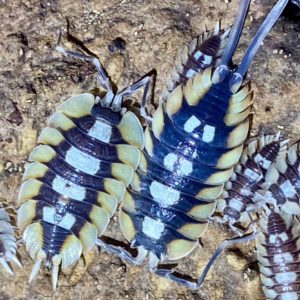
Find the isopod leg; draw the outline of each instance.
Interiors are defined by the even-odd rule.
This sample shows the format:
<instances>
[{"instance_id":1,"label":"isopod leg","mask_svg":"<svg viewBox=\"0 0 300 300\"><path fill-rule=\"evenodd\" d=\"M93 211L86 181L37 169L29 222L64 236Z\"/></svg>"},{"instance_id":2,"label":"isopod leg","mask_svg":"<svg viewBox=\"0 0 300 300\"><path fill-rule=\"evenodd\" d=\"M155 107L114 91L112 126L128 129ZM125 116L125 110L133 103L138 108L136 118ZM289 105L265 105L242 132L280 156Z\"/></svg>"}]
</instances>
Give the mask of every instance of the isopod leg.
<instances>
[{"instance_id":1,"label":"isopod leg","mask_svg":"<svg viewBox=\"0 0 300 300\"><path fill-rule=\"evenodd\" d=\"M98 74L98 80L102 88L104 88L107 92L107 96L102 100L106 106L112 106L113 109L118 110L122 107L123 98L128 97L132 95L137 92L140 88L144 88L144 90L140 112L142 117L149 121L152 121L152 119L147 113L145 108L147 101L147 97L151 81L151 77L147 76L140 79L128 87L123 89L115 95L114 94L111 82L108 76L99 59L95 57L71 51L66 49L59 45L60 37L56 46L56 50L64 55L79 59L88 61L92 63L96 67Z\"/></svg>"},{"instance_id":2,"label":"isopod leg","mask_svg":"<svg viewBox=\"0 0 300 300\"><path fill-rule=\"evenodd\" d=\"M216 216L212 217L210 217L209 220L216 223L221 224L225 224L227 223L230 228L233 232L235 234L240 237L244 236L246 232L250 229L252 225L250 224L246 227L241 230L235 226L235 222L236 223L234 220L230 220ZM250 219L251 219L251 215L249 214L248 214Z\"/></svg>"},{"instance_id":3,"label":"isopod leg","mask_svg":"<svg viewBox=\"0 0 300 300\"><path fill-rule=\"evenodd\" d=\"M215 252L203 271L201 275L198 279L194 279L184 274L181 274L171 269L159 268L159 265L151 270L158 275L164 277L177 283L185 286L191 289L199 289L202 285L211 267L215 261L226 247L238 243L250 241L254 239L258 235L257 231L242 237L236 237L232 239L225 240Z\"/></svg>"},{"instance_id":4,"label":"isopod leg","mask_svg":"<svg viewBox=\"0 0 300 300\"><path fill-rule=\"evenodd\" d=\"M121 102L124 97L128 97L137 92L140 88L144 88L144 91L141 104L140 113L142 117L151 122L152 118L147 114L146 109L147 99L151 82L151 76L147 76L140 79L139 80L128 87L124 89L117 94L116 98L118 97ZM117 105L121 105L115 101L114 100L114 105L119 106Z\"/></svg>"},{"instance_id":5,"label":"isopod leg","mask_svg":"<svg viewBox=\"0 0 300 300\"><path fill-rule=\"evenodd\" d=\"M152 271L157 275L166 278L175 282L181 285L183 285L189 288L190 289L196 289L200 288L201 285L197 285L199 284L195 281L195 283L191 277L191 279L187 279L183 278L185 276L176 272L172 271L172 269L159 269L159 268L155 270Z\"/></svg>"},{"instance_id":6,"label":"isopod leg","mask_svg":"<svg viewBox=\"0 0 300 300\"><path fill-rule=\"evenodd\" d=\"M66 49L61 46L60 45L61 38L62 34L60 30L58 40L55 48L56 50L57 51L67 56L69 56L83 60L89 61L89 62L93 63L97 70L98 74L98 79L100 83L100 84L105 90L113 92L112 85L108 75L105 70L98 58L91 56L86 55L79 53L74 52Z\"/></svg>"},{"instance_id":7,"label":"isopod leg","mask_svg":"<svg viewBox=\"0 0 300 300\"><path fill-rule=\"evenodd\" d=\"M138 250L138 254L137 256L133 256L132 254L122 247L111 244L100 239L98 239L97 244L99 246L104 250L109 253L115 254L116 255L120 258L125 260L135 265L140 265L143 263L148 252L144 249L140 248L136 249Z\"/></svg>"},{"instance_id":8,"label":"isopod leg","mask_svg":"<svg viewBox=\"0 0 300 300\"><path fill-rule=\"evenodd\" d=\"M108 91L112 91L112 88L110 80L106 72L98 58L91 56L86 55L68 50L57 44L56 49L57 51L67 56L69 56L83 60L89 61L90 62L96 67L98 74L98 79L101 85L104 89Z\"/></svg>"},{"instance_id":9,"label":"isopod leg","mask_svg":"<svg viewBox=\"0 0 300 300\"><path fill-rule=\"evenodd\" d=\"M203 283L205 279L208 272L215 261L220 255L223 251L223 250L229 246L239 243L247 242L252 240L255 239L258 233L259 232L253 231L251 234L245 235L241 237L237 237L230 239L224 240L217 250L215 252L207 264L205 268L202 273L197 282L197 288L199 288Z\"/></svg>"}]
</instances>

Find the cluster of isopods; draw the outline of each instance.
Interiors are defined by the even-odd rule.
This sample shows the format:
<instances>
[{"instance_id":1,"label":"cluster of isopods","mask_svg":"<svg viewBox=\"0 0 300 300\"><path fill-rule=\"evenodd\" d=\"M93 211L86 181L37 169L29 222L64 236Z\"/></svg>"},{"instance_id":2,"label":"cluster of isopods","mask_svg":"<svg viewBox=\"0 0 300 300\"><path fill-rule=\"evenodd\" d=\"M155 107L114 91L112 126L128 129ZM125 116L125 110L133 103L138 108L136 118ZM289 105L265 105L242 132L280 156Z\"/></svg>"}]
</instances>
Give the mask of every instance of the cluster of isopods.
<instances>
[{"instance_id":1,"label":"cluster of isopods","mask_svg":"<svg viewBox=\"0 0 300 300\"><path fill-rule=\"evenodd\" d=\"M213 32L206 32L194 39L180 54L159 105L153 116L147 116L145 106L150 80L149 76L120 91L115 91L110 80L98 59L69 51L58 45L56 49L64 54L92 62L97 68L100 85L106 92L104 97L89 92L73 96L61 104L40 134L37 146L31 152L20 191L17 224L23 233L23 239L30 256L35 262L29 281L35 278L42 265L51 269L53 290L57 287L58 273L74 266L82 254L97 246L134 264L143 264L147 257L150 271L193 289L200 288L211 265L226 245L256 238L257 253L264 293L268 299L300 299L300 225L297 217L300 213L300 144L288 145L288 141L281 138L280 134L266 135L256 138L248 138L253 94L249 82L245 82L245 75L261 43L281 14L289 0L279 0L267 17L250 44L240 64L232 69L231 61L241 35L250 0L241 0L235 23L229 30L222 30L218 22ZM190 279L160 263L182 259L196 248L209 223L216 219L227 224L237 236L221 245L199 279ZM0 206L0 263L11 274L10 261L20 264L16 256L16 242L8 214ZM137 249L137 255L102 237L119 205L119 217L120 227L131 248ZM141 112L148 124L144 130L136 115L123 107L123 102L140 88L144 88ZM236 224L249 223L247 227L242 229ZM217 210L223 217L213 216Z\"/></svg>"}]
</instances>

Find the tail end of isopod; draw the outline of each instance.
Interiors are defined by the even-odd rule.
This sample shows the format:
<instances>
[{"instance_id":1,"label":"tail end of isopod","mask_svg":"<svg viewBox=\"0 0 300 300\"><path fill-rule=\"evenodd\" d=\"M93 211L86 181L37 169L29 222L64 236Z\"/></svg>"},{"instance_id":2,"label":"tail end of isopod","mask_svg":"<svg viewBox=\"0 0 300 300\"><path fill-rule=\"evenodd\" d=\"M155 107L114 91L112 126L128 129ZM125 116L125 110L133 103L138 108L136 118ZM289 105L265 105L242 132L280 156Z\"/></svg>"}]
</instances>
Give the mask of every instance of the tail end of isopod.
<instances>
[{"instance_id":1,"label":"tail end of isopod","mask_svg":"<svg viewBox=\"0 0 300 300\"><path fill-rule=\"evenodd\" d=\"M14 272L13 271L4 257L0 257L0 264L8 274L13 275L14 275Z\"/></svg>"},{"instance_id":2,"label":"tail end of isopod","mask_svg":"<svg viewBox=\"0 0 300 300\"><path fill-rule=\"evenodd\" d=\"M227 77L229 70L228 66L232 59L234 53L236 49L242 32L250 3L250 0L240 0L239 5L238 11L233 25L230 31L229 38L225 49L221 59L219 65L214 72L212 80L213 83L221 82Z\"/></svg>"},{"instance_id":3,"label":"tail end of isopod","mask_svg":"<svg viewBox=\"0 0 300 300\"><path fill-rule=\"evenodd\" d=\"M17 256L13 254L10 252L7 254L6 255L8 259L8 261L13 262L15 262L13 263L19 267L19 268L23 268L22 264L21 263L17 257Z\"/></svg>"},{"instance_id":4,"label":"tail end of isopod","mask_svg":"<svg viewBox=\"0 0 300 300\"><path fill-rule=\"evenodd\" d=\"M36 257L37 259L34 265L28 281L30 283L35 279L41 267L43 262L46 258L46 254L44 250L40 249L38 252Z\"/></svg>"},{"instance_id":5,"label":"tail end of isopod","mask_svg":"<svg viewBox=\"0 0 300 300\"><path fill-rule=\"evenodd\" d=\"M56 255L51 258L52 265L52 286L54 292L56 289L58 280L59 266L62 260L62 259L61 255Z\"/></svg>"}]
</instances>

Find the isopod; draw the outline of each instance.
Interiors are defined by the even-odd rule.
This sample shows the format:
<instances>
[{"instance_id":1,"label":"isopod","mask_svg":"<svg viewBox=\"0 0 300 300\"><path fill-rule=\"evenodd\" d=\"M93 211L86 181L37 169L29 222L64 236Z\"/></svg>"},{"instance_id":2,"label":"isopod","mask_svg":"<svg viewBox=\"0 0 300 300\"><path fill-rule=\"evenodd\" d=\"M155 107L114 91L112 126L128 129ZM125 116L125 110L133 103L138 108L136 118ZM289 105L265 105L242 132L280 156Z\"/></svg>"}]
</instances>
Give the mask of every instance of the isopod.
<instances>
[{"instance_id":1,"label":"isopod","mask_svg":"<svg viewBox=\"0 0 300 300\"><path fill-rule=\"evenodd\" d=\"M144 87L146 92L150 77L145 77L128 87L116 92L99 60L95 58L68 51L58 45L56 49L64 54L92 62L98 71L98 78L101 86L106 92L103 97L89 92L70 97L56 108L56 112L48 119L47 127L42 130L38 139L38 146L34 148L29 156L29 164L25 171L19 195L19 207L17 223L20 229L24 230L23 235L27 250L35 263L30 276L29 283L35 278L43 263L48 268L52 270L52 285L54 290L57 286L59 267L64 271L74 265L82 254L90 250L95 246L97 239L107 228L110 218L114 215L118 203L123 200L125 188L130 182L140 159L140 150L144 144L143 129L138 119L133 113L121 107L125 98L136 92L139 88Z\"/></svg>"},{"instance_id":2,"label":"isopod","mask_svg":"<svg viewBox=\"0 0 300 300\"><path fill-rule=\"evenodd\" d=\"M264 293L267 299L297 300L300 296L300 288L299 279L300 261L299 257L300 249L300 227L299 220L295 216L286 213L271 206L270 208L266 207L260 216L259 225L259 233L256 239L257 255L260 272L260 276L263 286Z\"/></svg>"},{"instance_id":3,"label":"isopod","mask_svg":"<svg viewBox=\"0 0 300 300\"><path fill-rule=\"evenodd\" d=\"M99 244L108 251L113 252L135 264L142 264L148 255L149 261L149 268L152 272L194 289L199 288L203 281L203 277L196 279L188 279L171 269L158 265L162 262L176 261L186 256L198 246L200 237L206 232L209 218L215 210L216 200L222 192L224 184L232 175L234 166L239 161L243 148L243 143L248 135L252 96L249 83L244 83L244 77L261 43L280 15L288 1L280 0L271 11L254 38L244 56L240 65L236 68L230 70L229 65L241 34L250 1L241 0L236 20L223 54L216 66L209 66L202 72L195 74L192 78L177 86L166 100L162 102L154 114L152 122L145 130L145 149L142 154L140 164L126 193L120 209L120 224L122 232L132 247L137 249L139 255L135 257L123 248L108 244L100 240Z\"/></svg>"}]
</instances>

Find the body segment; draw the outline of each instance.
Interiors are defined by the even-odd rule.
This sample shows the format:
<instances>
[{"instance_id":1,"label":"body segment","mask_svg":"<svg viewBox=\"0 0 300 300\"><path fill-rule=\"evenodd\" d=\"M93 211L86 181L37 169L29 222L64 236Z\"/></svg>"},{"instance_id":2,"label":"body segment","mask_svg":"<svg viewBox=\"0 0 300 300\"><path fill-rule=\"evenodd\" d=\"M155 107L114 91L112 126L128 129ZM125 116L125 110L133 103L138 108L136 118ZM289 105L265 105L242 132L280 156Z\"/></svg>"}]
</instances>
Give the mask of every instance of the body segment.
<instances>
[{"instance_id":1,"label":"body segment","mask_svg":"<svg viewBox=\"0 0 300 300\"><path fill-rule=\"evenodd\" d=\"M267 191L266 197L283 211L290 214L300 214L300 200L299 196L300 188L299 190L300 176L300 170L299 141L290 147L285 155L278 158L275 164L274 163L267 174L266 174L264 187Z\"/></svg>"},{"instance_id":2,"label":"body segment","mask_svg":"<svg viewBox=\"0 0 300 300\"><path fill-rule=\"evenodd\" d=\"M238 232L237 228L232 225L238 222L250 222L249 213L252 211L257 211L264 205L266 200L263 196L262 186L264 183L264 178L268 170L278 157L285 156L285 152L287 148L287 140L280 140L280 134L275 135L266 135L259 138L254 138L248 142L244 148L243 153L239 162L234 168L234 172L230 179L225 185L225 189L222 195L218 201L218 210L222 213L224 222L228 222L229 226L235 231Z\"/></svg>"},{"instance_id":3,"label":"body segment","mask_svg":"<svg viewBox=\"0 0 300 300\"><path fill-rule=\"evenodd\" d=\"M13 272L10 265L9 264L10 262L14 262L18 267L23 267L16 256L17 246L16 240L13 228L10 222L11 221L9 216L4 207L3 207L1 201L0 204L0 264L4 269L6 271L13 276Z\"/></svg>"},{"instance_id":4,"label":"body segment","mask_svg":"<svg viewBox=\"0 0 300 300\"><path fill-rule=\"evenodd\" d=\"M261 214L259 224L260 232L256 240L257 255L263 288L264 293L267 299L288 300L297 300L300 296L299 274L300 266L299 251L300 253L300 225L297 218L289 214L271 208L266 210Z\"/></svg>"}]
</instances>

